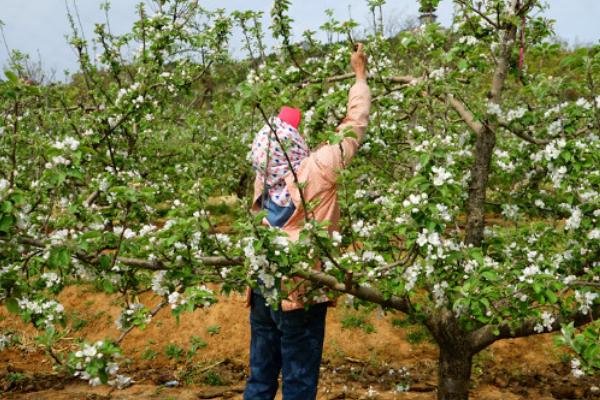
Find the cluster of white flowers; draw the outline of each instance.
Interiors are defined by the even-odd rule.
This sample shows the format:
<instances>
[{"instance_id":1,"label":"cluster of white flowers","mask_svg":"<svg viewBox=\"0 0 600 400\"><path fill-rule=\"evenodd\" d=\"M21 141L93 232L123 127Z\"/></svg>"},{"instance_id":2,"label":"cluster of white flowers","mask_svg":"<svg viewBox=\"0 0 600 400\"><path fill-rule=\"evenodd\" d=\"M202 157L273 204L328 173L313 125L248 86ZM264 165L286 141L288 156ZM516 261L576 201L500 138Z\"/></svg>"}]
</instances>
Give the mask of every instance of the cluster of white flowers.
<instances>
[{"instance_id":1,"label":"cluster of white flowers","mask_svg":"<svg viewBox=\"0 0 600 400\"><path fill-rule=\"evenodd\" d=\"M45 281L46 288L50 288L56 285L60 284L61 280L60 276L54 272L46 272L41 275L41 279Z\"/></svg>"},{"instance_id":2,"label":"cluster of white flowers","mask_svg":"<svg viewBox=\"0 0 600 400\"><path fill-rule=\"evenodd\" d=\"M333 231L331 237L333 246L338 247L342 242L343 237L342 236L338 231Z\"/></svg>"},{"instance_id":3,"label":"cluster of white flowers","mask_svg":"<svg viewBox=\"0 0 600 400\"><path fill-rule=\"evenodd\" d=\"M577 358L573 358L571 361L571 373L574 377L579 378L584 377L585 373L581 368L581 361Z\"/></svg>"},{"instance_id":4,"label":"cluster of white flowers","mask_svg":"<svg viewBox=\"0 0 600 400\"><path fill-rule=\"evenodd\" d=\"M285 254L289 254L289 248L290 242L287 236L277 236L272 240L272 244L276 246L276 250L274 252L276 256L280 255L282 250Z\"/></svg>"},{"instance_id":5,"label":"cluster of white flowers","mask_svg":"<svg viewBox=\"0 0 600 400\"><path fill-rule=\"evenodd\" d=\"M503 116L503 111L500 105L494 102L489 101L487 106L487 110L488 114L493 115L499 117Z\"/></svg>"},{"instance_id":6,"label":"cluster of white flowers","mask_svg":"<svg viewBox=\"0 0 600 400\"><path fill-rule=\"evenodd\" d=\"M589 292L582 292L576 289L575 294L575 298L576 302L580 305L579 307L579 311L584 314L590 313L592 305L593 305L595 300L599 297L599 293Z\"/></svg>"},{"instance_id":7,"label":"cluster of white flowers","mask_svg":"<svg viewBox=\"0 0 600 400\"><path fill-rule=\"evenodd\" d=\"M365 221L361 219L359 219L359 220L352 224L352 229L359 237L363 237L365 238L369 236L374 229L375 225L363 222Z\"/></svg>"},{"instance_id":8,"label":"cluster of white flowers","mask_svg":"<svg viewBox=\"0 0 600 400\"><path fill-rule=\"evenodd\" d=\"M565 177L567 172L567 168L565 166L561 166L557 168L553 168L555 167L549 163L549 167L551 174L550 178L551 178L553 185L555 189L559 189L562 182Z\"/></svg>"},{"instance_id":9,"label":"cluster of white flowers","mask_svg":"<svg viewBox=\"0 0 600 400\"><path fill-rule=\"evenodd\" d=\"M534 327L535 332L540 333L544 332L545 329L549 332L553 330L552 329L553 325L556 320L549 312L545 311L541 314L541 322L536 324Z\"/></svg>"},{"instance_id":10,"label":"cluster of white flowers","mask_svg":"<svg viewBox=\"0 0 600 400\"><path fill-rule=\"evenodd\" d=\"M113 233L119 236L122 234L124 239L130 239L136 237L136 233L132 230L129 228L124 228L120 226L115 226L113 229Z\"/></svg>"},{"instance_id":11,"label":"cluster of white flowers","mask_svg":"<svg viewBox=\"0 0 600 400\"><path fill-rule=\"evenodd\" d=\"M126 96L131 94L135 92L139 89L141 85L139 82L136 82L133 84L128 88L123 88L119 89L115 102L116 105L120 105L120 104ZM142 100L143 102L143 96L142 98L141 102Z\"/></svg>"},{"instance_id":12,"label":"cluster of white flowers","mask_svg":"<svg viewBox=\"0 0 600 400\"><path fill-rule=\"evenodd\" d=\"M100 349L104 345L104 341L98 341L93 344L84 344L82 350L80 350L75 353L75 357L80 360L74 365L75 369L74 376L79 377L83 380L86 380L92 386L97 386L102 383L99 377L93 377L90 373L86 371L86 364L90 363L95 359L102 359L107 357ZM128 386L133 382L131 378L123 375L117 374L119 367L118 363L111 361L106 363L104 370L105 373L112 378L108 382L109 385L122 389Z\"/></svg>"},{"instance_id":13,"label":"cluster of white flowers","mask_svg":"<svg viewBox=\"0 0 600 400\"><path fill-rule=\"evenodd\" d=\"M411 291L415 286L420 275L422 270L420 263L414 263L408 267L402 276L405 281L404 287L407 292Z\"/></svg>"},{"instance_id":14,"label":"cluster of white flowers","mask_svg":"<svg viewBox=\"0 0 600 400\"><path fill-rule=\"evenodd\" d=\"M533 283L533 277L537 275L541 274L540 268L536 265L530 265L522 270L522 275L518 277L519 281L524 282L531 284Z\"/></svg>"},{"instance_id":15,"label":"cluster of white flowers","mask_svg":"<svg viewBox=\"0 0 600 400\"><path fill-rule=\"evenodd\" d=\"M545 208L546 205L545 205L544 201L540 199L536 199L534 202L534 205L539 208Z\"/></svg>"},{"instance_id":16,"label":"cluster of white flowers","mask_svg":"<svg viewBox=\"0 0 600 400\"><path fill-rule=\"evenodd\" d=\"M442 204L436 204L436 210L437 208L439 214L443 221L449 222L453 219L452 218L449 212L449 208L446 205Z\"/></svg>"},{"instance_id":17,"label":"cluster of white flowers","mask_svg":"<svg viewBox=\"0 0 600 400\"><path fill-rule=\"evenodd\" d=\"M557 105L553 107L548 109L544 114L544 118L547 119L553 114L557 114L561 112L563 109L567 107L569 103L568 102L564 102L562 103Z\"/></svg>"},{"instance_id":18,"label":"cluster of white flowers","mask_svg":"<svg viewBox=\"0 0 600 400\"><path fill-rule=\"evenodd\" d=\"M183 305L187 303L187 299L183 296L177 291L172 291L168 296L168 302L170 305L171 309L174 309L181 305Z\"/></svg>"},{"instance_id":19,"label":"cluster of white flowers","mask_svg":"<svg viewBox=\"0 0 600 400\"><path fill-rule=\"evenodd\" d=\"M434 174L433 180L433 184L436 186L441 186L446 183L450 184L455 182L452 178L452 174L443 167L434 167L436 166L432 167L432 171Z\"/></svg>"},{"instance_id":20,"label":"cluster of white flowers","mask_svg":"<svg viewBox=\"0 0 600 400\"><path fill-rule=\"evenodd\" d=\"M435 283L432 292L434 299L435 304L437 308L441 307L447 303L446 294L446 290L449 286L448 282L444 281L440 281L442 282Z\"/></svg>"},{"instance_id":21,"label":"cluster of white flowers","mask_svg":"<svg viewBox=\"0 0 600 400\"><path fill-rule=\"evenodd\" d=\"M464 36L460 38L458 42L461 44L467 44L465 45L473 46L477 44L478 42L477 38L476 38L473 36Z\"/></svg>"},{"instance_id":22,"label":"cluster of white flowers","mask_svg":"<svg viewBox=\"0 0 600 400\"><path fill-rule=\"evenodd\" d=\"M2 193L6 191L8 189L10 185L9 181L3 178L0 178L0 193Z\"/></svg>"},{"instance_id":23,"label":"cluster of white flowers","mask_svg":"<svg viewBox=\"0 0 600 400\"><path fill-rule=\"evenodd\" d=\"M593 228L588 234L588 239L593 240L600 240L600 229L598 228Z\"/></svg>"},{"instance_id":24,"label":"cluster of white flowers","mask_svg":"<svg viewBox=\"0 0 600 400\"><path fill-rule=\"evenodd\" d=\"M571 213L571 216L566 220L565 225L565 229L568 230L574 230L579 228L581 224L582 216L583 215L581 209L578 207L572 207L568 205L567 206Z\"/></svg>"},{"instance_id":25,"label":"cluster of white flowers","mask_svg":"<svg viewBox=\"0 0 600 400\"><path fill-rule=\"evenodd\" d=\"M518 219L519 213L519 208L517 205L511 204L504 204L502 207L502 214L505 218L510 220L514 220Z\"/></svg>"},{"instance_id":26,"label":"cluster of white flowers","mask_svg":"<svg viewBox=\"0 0 600 400\"><path fill-rule=\"evenodd\" d=\"M362 261L366 263L370 262L374 262L380 266L385 266L386 264L384 259L381 255L376 253L372 251L364 251L362 255Z\"/></svg>"},{"instance_id":27,"label":"cluster of white flowers","mask_svg":"<svg viewBox=\"0 0 600 400\"><path fill-rule=\"evenodd\" d=\"M419 211L419 206L426 205L428 202L428 196L426 192L421 194L410 194L402 203L403 207L407 208L412 207L411 212L415 213Z\"/></svg>"},{"instance_id":28,"label":"cluster of white flowers","mask_svg":"<svg viewBox=\"0 0 600 400\"><path fill-rule=\"evenodd\" d=\"M527 109L523 107L518 107L517 109L511 110L508 111L505 116L507 122L511 122L515 120L521 119L526 113Z\"/></svg>"},{"instance_id":29,"label":"cluster of white flowers","mask_svg":"<svg viewBox=\"0 0 600 400\"><path fill-rule=\"evenodd\" d=\"M151 232L152 232L157 229L157 227L153 225L143 225L138 234L141 237L145 236Z\"/></svg>"},{"instance_id":30,"label":"cluster of white flowers","mask_svg":"<svg viewBox=\"0 0 600 400\"><path fill-rule=\"evenodd\" d=\"M419 233L417 239L417 243L420 247L424 247L425 245L437 247L442 245L441 237L440 237L439 233L434 231L430 232L426 228L421 232Z\"/></svg>"},{"instance_id":31,"label":"cluster of white flowers","mask_svg":"<svg viewBox=\"0 0 600 400\"><path fill-rule=\"evenodd\" d=\"M231 239L228 235L224 234L218 233L214 235L214 236L218 243L226 249L230 249L232 245L232 243Z\"/></svg>"},{"instance_id":32,"label":"cluster of white flowers","mask_svg":"<svg viewBox=\"0 0 600 400\"><path fill-rule=\"evenodd\" d=\"M253 244L255 239L250 237L244 247L244 252L245 258L249 261L251 268L252 272L257 272L268 265L269 263L265 255L263 254L256 254Z\"/></svg>"},{"instance_id":33,"label":"cluster of white flowers","mask_svg":"<svg viewBox=\"0 0 600 400\"><path fill-rule=\"evenodd\" d=\"M437 81L442 80L445 76L448 70L444 67L439 68L439 69L431 71L429 75L429 78L434 80Z\"/></svg>"},{"instance_id":34,"label":"cluster of white flowers","mask_svg":"<svg viewBox=\"0 0 600 400\"><path fill-rule=\"evenodd\" d=\"M275 282L276 278L281 278L282 274L277 269L276 263L270 264L265 254L256 254L253 244L255 239L253 238L247 238L244 248L244 253L246 258L250 264L250 274L255 276L262 281L263 285L269 291L264 294L268 302L274 301L276 296L276 292L268 289L275 289ZM307 224L309 230L313 225Z\"/></svg>"},{"instance_id":35,"label":"cluster of white flowers","mask_svg":"<svg viewBox=\"0 0 600 400\"><path fill-rule=\"evenodd\" d=\"M531 157L533 161L540 161L542 157L549 162L558 158L562 150L566 145L566 140L561 138L552 141L546 145L544 149L538 153L534 153Z\"/></svg>"},{"instance_id":36,"label":"cluster of white flowers","mask_svg":"<svg viewBox=\"0 0 600 400\"><path fill-rule=\"evenodd\" d=\"M169 288L168 283L165 278L167 271L159 271L154 274L152 278L151 284L151 288L154 292L160 296L167 296L169 293Z\"/></svg>"},{"instance_id":37,"label":"cluster of white flowers","mask_svg":"<svg viewBox=\"0 0 600 400\"><path fill-rule=\"evenodd\" d=\"M70 160L62 156L54 156L50 161L45 163L45 168L47 169L51 169L57 166L62 165L68 166L72 163L71 162Z\"/></svg>"},{"instance_id":38,"label":"cluster of white flowers","mask_svg":"<svg viewBox=\"0 0 600 400\"><path fill-rule=\"evenodd\" d=\"M73 151L77 150L80 144L80 142L74 138L72 137L67 137L60 141L56 141L53 145L54 148L61 150L68 148L72 150Z\"/></svg>"},{"instance_id":39,"label":"cluster of white flowers","mask_svg":"<svg viewBox=\"0 0 600 400\"><path fill-rule=\"evenodd\" d=\"M3 334L1 335L0 336L0 352L2 351L10 345L11 341L11 337Z\"/></svg>"},{"instance_id":40,"label":"cluster of white flowers","mask_svg":"<svg viewBox=\"0 0 600 400\"><path fill-rule=\"evenodd\" d=\"M17 300L20 309L26 312L41 318L45 326L52 327L55 321L63 318L64 308L61 304L53 300L43 301L45 300L30 300L26 298Z\"/></svg>"},{"instance_id":41,"label":"cluster of white flowers","mask_svg":"<svg viewBox=\"0 0 600 400\"><path fill-rule=\"evenodd\" d=\"M73 230L65 229L61 229L51 233L49 237L50 241L53 246L56 246L64 243L64 242L69 236L69 235L73 236L75 234Z\"/></svg>"},{"instance_id":42,"label":"cluster of white flowers","mask_svg":"<svg viewBox=\"0 0 600 400\"><path fill-rule=\"evenodd\" d=\"M123 330L128 328L130 326L136 312L146 307L140 303L132 303L122 312L120 316L115 322L116 325L119 330ZM144 323L149 323L153 317L148 313L144 315Z\"/></svg>"},{"instance_id":43,"label":"cluster of white flowers","mask_svg":"<svg viewBox=\"0 0 600 400\"><path fill-rule=\"evenodd\" d=\"M592 107L592 103L586 99L584 98L579 98L575 103L575 105L584 109L585 110L590 110Z\"/></svg>"},{"instance_id":44,"label":"cluster of white flowers","mask_svg":"<svg viewBox=\"0 0 600 400\"><path fill-rule=\"evenodd\" d=\"M512 173L515 169L515 165L510 156L508 152L499 149L495 149L494 152L496 162L500 169L508 173Z\"/></svg>"}]
</instances>

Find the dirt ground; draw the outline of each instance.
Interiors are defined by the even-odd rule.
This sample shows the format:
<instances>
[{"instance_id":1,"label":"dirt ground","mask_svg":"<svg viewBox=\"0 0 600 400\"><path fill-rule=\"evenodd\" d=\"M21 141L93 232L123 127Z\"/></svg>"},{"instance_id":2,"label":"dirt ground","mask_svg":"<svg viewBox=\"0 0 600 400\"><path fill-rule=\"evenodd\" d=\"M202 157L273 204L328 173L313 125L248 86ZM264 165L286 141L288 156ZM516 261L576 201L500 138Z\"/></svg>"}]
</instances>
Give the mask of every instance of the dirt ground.
<instances>
[{"instance_id":1,"label":"dirt ground","mask_svg":"<svg viewBox=\"0 0 600 400\"><path fill-rule=\"evenodd\" d=\"M120 391L109 387L90 387L84 382L53 371L51 360L35 345L33 328L27 327L4 309L0 309L0 333L15 332L20 333L20 344L0 352L0 398L40 400L119 399L242 399L244 381L247 376L249 337L248 313L240 296L222 297L219 303L210 308L183 315L178 324L168 308L160 311L145 330L135 329L122 341L125 357L132 361L123 365L121 372L134 378L135 384ZM368 313L353 310L341 301L337 307L329 309L324 353L318 399L382 399L435 400L437 349L421 326L408 324L400 313L383 315L376 310ZM471 398L476 400L567 399L600 399L600 378L577 378L571 377L567 353L554 346L552 335L539 335L534 337L498 342L478 355L474 361ZM92 341L107 338L117 338L120 334L114 323L119 314L118 297L96 292L90 287L72 286L64 289L59 298L69 319L68 334L56 350L65 351L80 337ZM178 360L166 356L165 347L170 344L182 349L184 354ZM205 344L187 356L192 342L192 335ZM141 301L152 306L159 301L148 293L140 296ZM178 381L177 387L166 387L165 382ZM399 391L401 385L409 385L408 392Z\"/></svg>"}]
</instances>

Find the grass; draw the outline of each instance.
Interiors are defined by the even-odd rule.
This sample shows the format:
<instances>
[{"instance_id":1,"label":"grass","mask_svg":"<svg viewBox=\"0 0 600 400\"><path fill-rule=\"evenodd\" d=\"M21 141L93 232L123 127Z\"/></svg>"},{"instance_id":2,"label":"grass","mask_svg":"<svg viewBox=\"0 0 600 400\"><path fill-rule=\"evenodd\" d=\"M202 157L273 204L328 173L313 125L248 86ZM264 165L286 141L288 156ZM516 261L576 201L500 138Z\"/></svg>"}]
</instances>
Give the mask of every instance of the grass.
<instances>
[{"instance_id":1,"label":"grass","mask_svg":"<svg viewBox=\"0 0 600 400\"><path fill-rule=\"evenodd\" d=\"M165 346L165 354L167 358L172 360L179 361L183 356L185 352L183 348L180 347L175 344L170 343Z\"/></svg>"},{"instance_id":2,"label":"grass","mask_svg":"<svg viewBox=\"0 0 600 400\"><path fill-rule=\"evenodd\" d=\"M415 345L426 341L433 342L433 338L427 328L416 320L408 316L404 318L394 318L391 322L393 326L399 328L403 329L407 331L406 335L406 339L410 344Z\"/></svg>"},{"instance_id":3,"label":"grass","mask_svg":"<svg viewBox=\"0 0 600 400\"><path fill-rule=\"evenodd\" d=\"M207 333L212 336L218 334L220 331L220 326L218 325L214 325L207 328Z\"/></svg>"},{"instance_id":4,"label":"grass","mask_svg":"<svg viewBox=\"0 0 600 400\"><path fill-rule=\"evenodd\" d=\"M192 336L191 339L191 344L190 349L187 353L187 358L189 359L193 357L199 349L203 349L207 347L207 343L201 338L197 336Z\"/></svg>"},{"instance_id":5,"label":"grass","mask_svg":"<svg viewBox=\"0 0 600 400\"><path fill-rule=\"evenodd\" d=\"M432 338L430 334L425 327L415 327L408 332L406 336L406 340L411 344L415 345L421 343L425 341L430 341Z\"/></svg>"},{"instance_id":6,"label":"grass","mask_svg":"<svg viewBox=\"0 0 600 400\"><path fill-rule=\"evenodd\" d=\"M213 386L222 386L227 384L227 381L222 378L221 375L214 371L207 371L204 375L203 381L207 384Z\"/></svg>"},{"instance_id":7,"label":"grass","mask_svg":"<svg viewBox=\"0 0 600 400\"><path fill-rule=\"evenodd\" d=\"M160 353L156 351L148 347L148 348L145 349L141 356L142 359L150 361L155 359L159 354Z\"/></svg>"},{"instance_id":8,"label":"grass","mask_svg":"<svg viewBox=\"0 0 600 400\"><path fill-rule=\"evenodd\" d=\"M17 383L26 379L26 375L21 373L15 372L13 373L8 373L7 376L7 380L12 383Z\"/></svg>"},{"instance_id":9,"label":"grass","mask_svg":"<svg viewBox=\"0 0 600 400\"><path fill-rule=\"evenodd\" d=\"M355 328L359 328L369 334L376 332L375 328L368 320L365 314L363 313L361 314L348 314L342 319L341 323L343 328L348 329Z\"/></svg>"},{"instance_id":10,"label":"grass","mask_svg":"<svg viewBox=\"0 0 600 400\"><path fill-rule=\"evenodd\" d=\"M74 311L71 316L71 325L74 331L78 331L82 329L89 324L89 320L82 318L82 314L76 311Z\"/></svg>"}]
</instances>

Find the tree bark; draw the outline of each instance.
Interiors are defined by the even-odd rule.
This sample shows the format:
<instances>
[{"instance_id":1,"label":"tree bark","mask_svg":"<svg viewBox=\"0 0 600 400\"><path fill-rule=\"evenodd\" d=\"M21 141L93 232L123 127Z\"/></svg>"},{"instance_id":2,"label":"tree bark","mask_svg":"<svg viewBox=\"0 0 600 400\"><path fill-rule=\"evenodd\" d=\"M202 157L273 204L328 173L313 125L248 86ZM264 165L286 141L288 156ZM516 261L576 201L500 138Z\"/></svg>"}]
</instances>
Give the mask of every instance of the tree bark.
<instances>
[{"instance_id":1,"label":"tree bark","mask_svg":"<svg viewBox=\"0 0 600 400\"><path fill-rule=\"evenodd\" d=\"M440 349L438 373L438 387L437 400L468 400L472 363L472 354L469 349L454 343L439 343Z\"/></svg>"},{"instance_id":2,"label":"tree bark","mask_svg":"<svg viewBox=\"0 0 600 400\"><path fill-rule=\"evenodd\" d=\"M484 205L486 197L486 190L488 183L491 165L491 161L496 141L495 133L490 128L486 128L476 137L475 150L475 159L471 171L471 181L469 187L469 193L467 209L466 243L476 246L480 246L483 239L483 235L485 224L485 210Z\"/></svg>"},{"instance_id":3,"label":"tree bark","mask_svg":"<svg viewBox=\"0 0 600 400\"><path fill-rule=\"evenodd\" d=\"M488 183L493 152L496 142L495 130L496 126L488 120L476 138L475 149L475 159L471 171L467 209L466 243L478 247L482 243L485 224L485 211L484 207L486 196L486 190ZM516 25L512 24L503 29L504 36L501 46L501 52L498 58L492 81L489 97L489 102L500 105L510 61L511 52L515 41L517 29ZM512 9L516 10L517 2L513 0Z\"/></svg>"}]
</instances>

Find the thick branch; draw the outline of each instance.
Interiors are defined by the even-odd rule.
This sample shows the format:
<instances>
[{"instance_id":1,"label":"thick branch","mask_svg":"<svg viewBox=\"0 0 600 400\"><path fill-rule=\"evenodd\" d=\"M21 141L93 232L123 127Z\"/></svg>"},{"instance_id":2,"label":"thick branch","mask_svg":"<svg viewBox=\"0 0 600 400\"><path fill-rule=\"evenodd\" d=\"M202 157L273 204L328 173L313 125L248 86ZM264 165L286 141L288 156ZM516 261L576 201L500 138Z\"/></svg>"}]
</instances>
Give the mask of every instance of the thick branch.
<instances>
[{"instance_id":1,"label":"thick branch","mask_svg":"<svg viewBox=\"0 0 600 400\"><path fill-rule=\"evenodd\" d=\"M483 124L475 118L471 111L467 109L465 105L451 94L448 94L447 97L448 102L452 107L460 116L474 133L477 135L481 134L484 128Z\"/></svg>"},{"instance_id":2,"label":"thick branch","mask_svg":"<svg viewBox=\"0 0 600 400\"><path fill-rule=\"evenodd\" d=\"M511 323L507 322L497 325L487 325L471 333L471 341L476 349L480 351L498 340L531 336L538 333L535 328L540 322L539 318L529 318L517 327L511 327ZM552 332L559 331L562 325L573 322L575 326L581 326L600 318L600 305L598 305L588 314L579 313L568 316L554 315L555 320L550 330L545 332Z\"/></svg>"},{"instance_id":3,"label":"thick branch","mask_svg":"<svg viewBox=\"0 0 600 400\"><path fill-rule=\"evenodd\" d=\"M152 261L125 257L117 257L117 261L124 265L136 268L156 271L173 269L177 266L169 266L159 260ZM238 257L229 259L225 257L213 256L197 258L196 260L207 266L216 266L218 267L240 265L244 262L243 257ZM94 265L99 264L99 259L82 252L76 252L75 257L87 263ZM30 245L35 247L44 248L45 246L44 241L28 238L20 238L19 242L23 244Z\"/></svg>"},{"instance_id":4,"label":"thick branch","mask_svg":"<svg viewBox=\"0 0 600 400\"><path fill-rule=\"evenodd\" d=\"M360 299L368 301L387 307L396 309L405 313L411 313L412 307L407 297L401 298L394 296L387 298L379 291L371 287L355 285L347 285L340 282L334 277L321 272L313 271L300 271L295 274L314 283L321 284L329 288L339 292L350 294Z\"/></svg>"},{"instance_id":5,"label":"thick branch","mask_svg":"<svg viewBox=\"0 0 600 400\"><path fill-rule=\"evenodd\" d=\"M352 284L347 286L337 281L335 277L316 271L299 271L297 275L312 282L320 284L340 292L351 294L358 298L408 313L411 311L412 307L408 298L401 298L394 296L387 298L380 292L374 288ZM136 268L150 270L167 270L177 268L174 266L169 266L159 260L152 261L125 257L118 257L117 261L125 265ZM215 256L196 259L205 265L218 267L240 265L244 263L244 257L238 257L230 258ZM98 257L93 257L80 252L75 254L75 256L85 262L95 265L99 263ZM29 238L19 238L20 243L42 248L46 246L42 241Z\"/></svg>"},{"instance_id":6,"label":"thick branch","mask_svg":"<svg viewBox=\"0 0 600 400\"><path fill-rule=\"evenodd\" d=\"M523 130L514 129L509 127L508 123L504 122L500 122L500 125L511 133L520 138L530 143L538 145L544 145L549 143L552 141L549 139L538 139L533 137L528 134Z\"/></svg>"}]
</instances>

